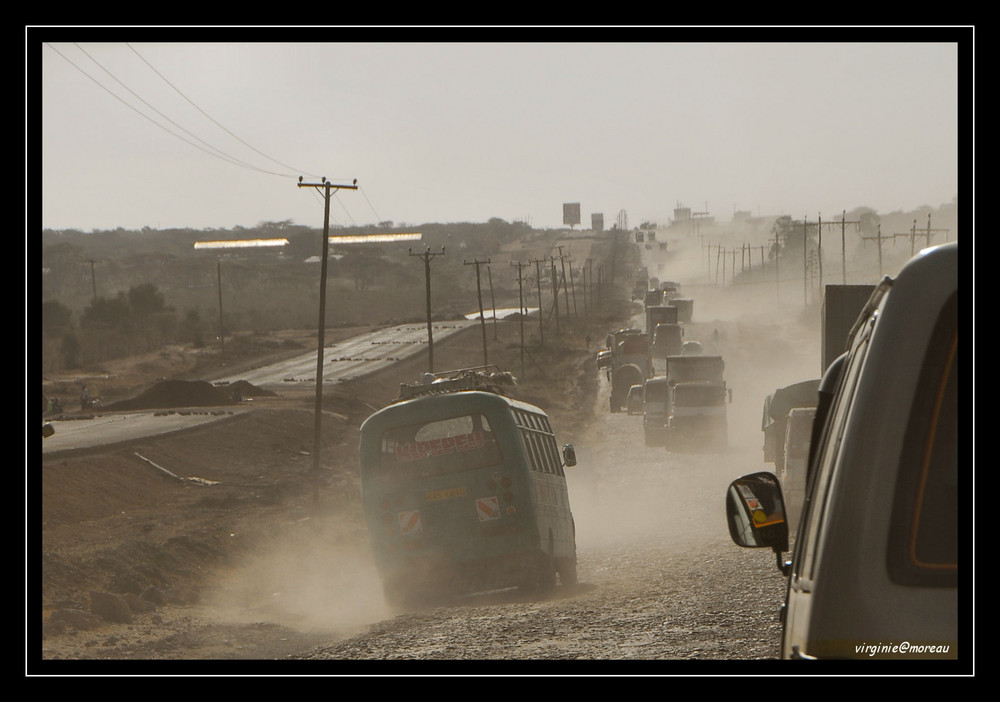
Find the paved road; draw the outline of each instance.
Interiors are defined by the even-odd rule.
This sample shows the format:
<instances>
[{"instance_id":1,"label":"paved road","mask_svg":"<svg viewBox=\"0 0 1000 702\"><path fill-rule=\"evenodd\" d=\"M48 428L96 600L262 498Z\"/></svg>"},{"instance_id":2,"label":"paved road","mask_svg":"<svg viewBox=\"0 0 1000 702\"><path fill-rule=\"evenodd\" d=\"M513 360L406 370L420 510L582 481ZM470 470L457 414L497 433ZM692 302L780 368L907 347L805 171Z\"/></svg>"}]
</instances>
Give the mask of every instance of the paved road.
<instances>
[{"instance_id":1,"label":"paved road","mask_svg":"<svg viewBox=\"0 0 1000 702\"><path fill-rule=\"evenodd\" d=\"M325 346L323 377L324 384L357 378L383 368L426 349L427 341L426 325L410 324L387 328ZM213 380L216 384L244 380L254 386L267 389L292 383L315 383L317 354L315 350L300 356L272 365ZM475 323L470 320L465 319L432 324L433 340L438 341Z\"/></svg>"},{"instance_id":2,"label":"paved road","mask_svg":"<svg viewBox=\"0 0 1000 702\"><path fill-rule=\"evenodd\" d=\"M247 410L243 408L202 408L190 410L153 410L122 413L105 413L50 422L56 433L42 440L42 453L46 454L110 444L187 428L213 421ZM324 354L324 383L334 383L362 376L388 366L426 348L426 325L401 325L380 330L328 345ZM316 354L315 350L289 360L213 381L217 383L245 381L262 388L278 386L287 387L289 383L315 384ZM478 313L477 320L459 320L439 323L432 326L434 341L439 340L478 323Z\"/></svg>"},{"instance_id":3,"label":"paved road","mask_svg":"<svg viewBox=\"0 0 1000 702\"><path fill-rule=\"evenodd\" d=\"M121 413L97 414L50 422L55 430L54 434L42 440L42 455L71 450L95 447L188 428L245 412L248 408L200 408L189 410L152 410Z\"/></svg>"}]
</instances>

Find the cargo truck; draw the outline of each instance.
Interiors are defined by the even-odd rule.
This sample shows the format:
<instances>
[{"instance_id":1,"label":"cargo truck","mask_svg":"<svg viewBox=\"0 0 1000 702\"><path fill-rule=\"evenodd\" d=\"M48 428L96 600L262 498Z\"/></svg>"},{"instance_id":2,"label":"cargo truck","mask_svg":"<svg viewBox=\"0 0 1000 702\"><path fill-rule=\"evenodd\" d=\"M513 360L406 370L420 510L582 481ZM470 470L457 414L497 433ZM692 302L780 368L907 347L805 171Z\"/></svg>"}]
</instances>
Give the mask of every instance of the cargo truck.
<instances>
[{"instance_id":1,"label":"cargo truck","mask_svg":"<svg viewBox=\"0 0 1000 702\"><path fill-rule=\"evenodd\" d=\"M787 417L783 449L784 463L778 474L786 504L790 534L794 533L797 527L804 499L807 471L807 465L814 419L816 414L816 408L797 407L790 410Z\"/></svg>"},{"instance_id":2,"label":"cargo truck","mask_svg":"<svg viewBox=\"0 0 1000 702\"><path fill-rule=\"evenodd\" d=\"M763 449L764 461L775 464L776 471L780 472L784 465L784 445L788 415L795 408L816 408L820 379L813 379L792 384L778 389L766 397L764 401L761 427L764 437Z\"/></svg>"},{"instance_id":3,"label":"cargo truck","mask_svg":"<svg viewBox=\"0 0 1000 702\"><path fill-rule=\"evenodd\" d=\"M640 329L621 329L609 334L607 338L607 346L611 352L610 357L609 379L611 384L609 403L611 412L621 412L624 408L631 385L641 384L652 375L652 366L648 336Z\"/></svg>"},{"instance_id":4,"label":"cargo truck","mask_svg":"<svg viewBox=\"0 0 1000 702\"><path fill-rule=\"evenodd\" d=\"M668 388L665 445L668 450L688 449L703 450L725 450L728 440L727 404L732 401L732 394L723 377L725 365L721 356L691 355L679 355L666 358L666 376Z\"/></svg>"},{"instance_id":5,"label":"cargo truck","mask_svg":"<svg viewBox=\"0 0 1000 702\"><path fill-rule=\"evenodd\" d=\"M693 316L693 310L694 300L690 298L674 298L669 301L669 305L676 307L678 310L678 321L682 323L691 323Z\"/></svg>"},{"instance_id":6,"label":"cargo truck","mask_svg":"<svg viewBox=\"0 0 1000 702\"><path fill-rule=\"evenodd\" d=\"M674 307L666 305L652 305L645 308L645 328L646 334L653 338L657 324L678 324L678 309Z\"/></svg>"},{"instance_id":7,"label":"cargo truck","mask_svg":"<svg viewBox=\"0 0 1000 702\"><path fill-rule=\"evenodd\" d=\"M653 335L653 340L651 354L654 359L664 360L669 356L682 354L684 348L683 335L683 330L680 324L658 323L655 328Z\"/></svg>"}]
</instances>

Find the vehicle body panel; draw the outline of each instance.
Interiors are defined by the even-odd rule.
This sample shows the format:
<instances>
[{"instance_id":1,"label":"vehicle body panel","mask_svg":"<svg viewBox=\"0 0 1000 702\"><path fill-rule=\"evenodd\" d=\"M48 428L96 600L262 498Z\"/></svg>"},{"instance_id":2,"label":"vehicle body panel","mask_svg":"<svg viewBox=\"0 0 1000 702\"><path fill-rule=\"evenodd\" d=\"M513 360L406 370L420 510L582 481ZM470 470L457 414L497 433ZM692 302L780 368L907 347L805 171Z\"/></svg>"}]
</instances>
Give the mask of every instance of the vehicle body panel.
<instances>
[{"instance_id":1,"label":"vehicle body panel","mask_svg":"<svg viewBox=\"0 0 1000 702\"><path fill-rule=\"evenodd\" d=\"M807 469L805 501L790 563L780 553L787 549L788 524L777 525L778 533L757 541L744 538L734 524L733 500L726 499L731 536L739 545L773 547L788 578L782 644L782 658L939 659L969 658L972 652L959 650L959 544L972 538L960 517L959 484L968 480L974 466L959 459L959 355L958 244L952 243L926 249L905 264L896 279L885 278L875 289L849 332L846 353L832 361L821 382ZM782 489L772 473L759 473L733 482L750 486L772 502L783 502Z\"/></svg>"},{"instance_id":2,"label":"vehicle body panel","mask_svg":"<svg viewBox=\"0 0 1000 702\"><path fill-rule=\"evenodd\" d=\"M799 530L790 578L783 656L864 657L872 654L859 645L907 641L915 645L947 645L950 657L957 655L957 561L933 566L914 565L917 584L905 584L891 571L896 560L906 560L906 548L893 533L915 531L920 525L911 496L900 491L904 481L916 481L927 468L931 449L952 453L944 492L935 497L957 510L958 465L954 431L958 416L942 412L941 401L953 375L957 380L957 243L926 250L909 262L856 324L849 355L816 454L815 478L809 486L809 501ZM931 446L926 427L932 412L940 446ZM932 368L931 353L939 343L950 348L947 357L934 355Z\"/></svg>"}]
</instances>

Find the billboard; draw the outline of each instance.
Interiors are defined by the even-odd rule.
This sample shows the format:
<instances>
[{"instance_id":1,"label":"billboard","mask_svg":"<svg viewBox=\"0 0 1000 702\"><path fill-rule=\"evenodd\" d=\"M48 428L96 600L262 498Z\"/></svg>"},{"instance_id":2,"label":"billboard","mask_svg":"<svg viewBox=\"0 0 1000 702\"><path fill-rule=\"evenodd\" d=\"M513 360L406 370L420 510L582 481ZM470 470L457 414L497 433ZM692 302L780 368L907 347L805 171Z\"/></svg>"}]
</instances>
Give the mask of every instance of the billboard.
<instances>
[{"instance_id":1,"label":"billboard","mask_svg":"<svg viewBox=\"0 0 1000 702\"><path fill-rule=\"evenodd\" d=\"M563 203L563 224L572 226L575 225L580 224L580 203Z\"/></svg>"},{"instance_id":2,"label":"billboard","mask_svg":"<svg viewBox=\"0 0 1000 702\"><path fill-rule=\"evenodd\" d=\"M592 224L591 229L595 231L603 231L604 228L603 213L592 213L591 220L592 218Z\"/></svg>"}]
</instances>

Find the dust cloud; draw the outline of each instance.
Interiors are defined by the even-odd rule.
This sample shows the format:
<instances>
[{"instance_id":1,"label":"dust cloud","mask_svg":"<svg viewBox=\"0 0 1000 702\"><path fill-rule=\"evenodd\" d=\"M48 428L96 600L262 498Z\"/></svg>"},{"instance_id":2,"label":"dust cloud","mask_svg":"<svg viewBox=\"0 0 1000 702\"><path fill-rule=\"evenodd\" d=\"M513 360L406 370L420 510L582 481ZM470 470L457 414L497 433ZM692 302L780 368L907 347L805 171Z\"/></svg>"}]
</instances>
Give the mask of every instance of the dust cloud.
<instances>
[{"instance_id":1,"label":"dust cloud","mask_svg":"<svg viewBox=\"0 0 1000 702\"><path fill-rule=\"evenodd\" d=\"M381 584L369 547L367 533L346 525L341 519L320 516L281 526L281 532L253 551L203 596L203 601L211 606L219 623L238 623L266 622L281 625L302 632L322 632L344 636L389 616L383 597Z\"/></svg>"},{"instance_id":2,"label":"dust cloud","mask_svg":"<svg viewBox=\"0 0 1000 702\"><path fill-rule=\"evenodd\" d=\"M721 284L711 275L697 239L671 242L669 252L646 252L645 261L651 275L680 283L682 297L694 299L693 320L685 326L685 340L701 341L705 354L719 354L725 361L727 386L732 389L732 402L728 406L729 445L722 453L677 453L644 445L641 416L608 412L608 384L601 370L594 409L595 421L588 431L573 438L579 463L566 471L576 525L578 553L584 560L596 551L613 550L618 558L627 557L627 547L649 544L658 548L697 549L711 544L730 543L722 506L728 482L743 474L775 468L763 461L761 419L764 396L781 386L820 376L819 305L803 304L801 279L776 291L773 284ZM337 524L311 519L287 527L264 548L250 555L208 595L222 617L231 622L269 621L303 631L327 631L342 635L390 617L365 533L351 532L347 538ZM642 308L638 302L631 326L644 327ZM586 580L594 574L584 569L580 576Z\"/></svg>"},{"instance_id":3,"label":"dust cloud","mask_svg":"<svg viewBox=\"0 0 1000 702\"><path fill-rule=\"evenodd\" d=\"M730 542L724 518L724 494L730 481L746 473L775 468L763 460L761 421L764 397L779 387L820 376L820 306L817 293L803 300L803 280L783 282L779 289L774 283L733 282L731 271L718 280L698 237L669 242L668 251L643 249L643 263L651 276L680 283L680 296L695 300L692 322L684 325L684 341L700 341L706 354L721 355L725 363L725 378L733 398L727 406L728 447L717 453L677 452L644 445L642 416L608 412L609 385L602 370L594 410L596 419L590 431L576 439L579 464L568 472L571 502L577 527L578 550L582 555L591 549L617 548L646 541L659 547L694 547L711 542ZM631 326L644 329L645 317L637 301Z\"/></svg>"}]
</instances>

